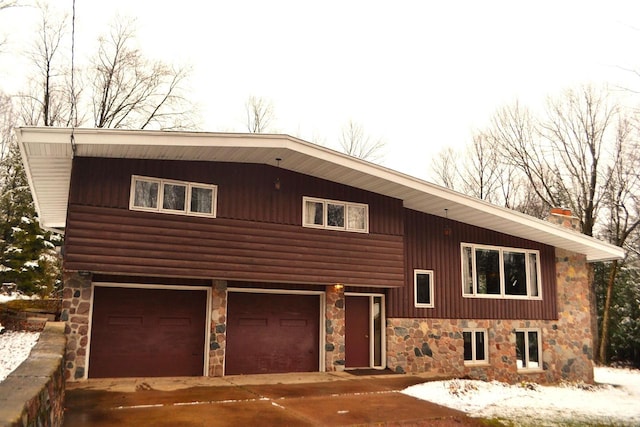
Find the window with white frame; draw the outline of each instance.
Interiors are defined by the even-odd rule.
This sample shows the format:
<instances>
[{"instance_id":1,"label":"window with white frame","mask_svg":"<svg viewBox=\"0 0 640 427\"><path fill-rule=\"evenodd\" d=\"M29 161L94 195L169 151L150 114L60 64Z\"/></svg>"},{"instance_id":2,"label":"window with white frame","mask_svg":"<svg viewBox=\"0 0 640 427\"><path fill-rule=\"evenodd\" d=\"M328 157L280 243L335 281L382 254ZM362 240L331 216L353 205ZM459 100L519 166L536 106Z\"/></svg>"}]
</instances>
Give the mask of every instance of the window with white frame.
<instances>
[{"instance_id":1,"label":"window with white frame","mask_svg":"<svg viewBox=\"0 0 640 427\"><path fill-rule=\"evenodd\" d=\"M130 209L133 210L201 216L216 217L217 186L213 185L161 179L134 175L132 181L130 199Z\"/></svg>"},{"instance_id":2,"label":"window with white frame","mask_svg":"<svg viewBox=\"0 0 640 427\"><path fill-rule=\"evenodd\" d=\"M491 246L467 244L461 244L462 266L463 296L470 297L511 298L541 299L540 284L539 251Z\"/></svg>"},{"instance_id":3,"label":"window with white frame","mask_svg":"<svg viewBox=\"0 0 640 427\"><path fill-rule=\"evenodd\" d=\"M434 295L433 274L433 270L414 270L414 306L420 308L434 308Z\"/></svg>"},{"instance_id":4,"label":"window with white frame","mask_svg":"<svg viewBox=\"0 0 640 427\"><path fill-rule=\"evenodd\" d=\"M515 329L516 343L516 361L518 370L539 370L543 368L542 363L542 356L541 352L542 348L541 343L541 334L539 329Z\"/></svg>"},{"instance_id":5,"label":"window with white frame","mask_svg":"<svg viewBox=\"0 0 640 427\"><path fill-rule=\"evenodd\" d=\"M303 226L308 227L368 233L368 205L364 204L330 200L307 197L303 197Z\"/></svg>"},{"instance_id":6,"label":"window with white frame","mask_svg":"<svg viewBox=\"0 0 640 427\"><path fill-rule=\"evenodd\" d=\"M488 363L488 352L487 331L484 329L463 329L464 353L464 364L477 364Z\"/></svg>"}]
</instances>

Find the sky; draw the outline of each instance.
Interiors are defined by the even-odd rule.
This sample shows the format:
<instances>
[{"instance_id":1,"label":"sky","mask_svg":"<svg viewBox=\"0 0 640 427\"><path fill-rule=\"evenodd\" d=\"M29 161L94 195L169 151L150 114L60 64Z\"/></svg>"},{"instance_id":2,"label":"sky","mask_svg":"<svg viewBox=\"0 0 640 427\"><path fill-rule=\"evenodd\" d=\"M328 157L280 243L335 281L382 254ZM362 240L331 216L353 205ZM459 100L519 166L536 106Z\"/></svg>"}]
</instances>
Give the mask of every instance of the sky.
<instances>
[{"instance_id":1,"label":"sky","mask_svg":"<svg viewBox=\"0 0 640 427\"><path fill-rule=\"evenodd\" d=\"M109 21L117 15L137 18L139 48L149 56L172 63L192 66L189 96L199 107L201 131L246 131L245 103L250 96L261 97L273 103L276 119L272 127L274 132L285 133L338 149L340 130L351 120L360 124L368 136L386 141L382 165L424 179L430 179L430 165L435 155L445 147L461 148L470 142L473 131L486 126L495 110L517 100L534 108L541 108L546 98L585 84L603 84L640 89L640 77L628 70L640 68L637 47L640 41L640 2L609 0L522 1L471 0L445 1L405 0L395 1L327 0L321 1L249 0L220 1L186 0L167 2L156 0L76 0L76 57L80 63L95 47L98 34L106 31ZM0 89L13 94L24 82L28 63L23 53L35 30L38 11L27 7L0 13L0 33L5 33L10 42L0 58ZM71 14L72 0L48 0L53 7Z\"/></svg>"}]
</instances>

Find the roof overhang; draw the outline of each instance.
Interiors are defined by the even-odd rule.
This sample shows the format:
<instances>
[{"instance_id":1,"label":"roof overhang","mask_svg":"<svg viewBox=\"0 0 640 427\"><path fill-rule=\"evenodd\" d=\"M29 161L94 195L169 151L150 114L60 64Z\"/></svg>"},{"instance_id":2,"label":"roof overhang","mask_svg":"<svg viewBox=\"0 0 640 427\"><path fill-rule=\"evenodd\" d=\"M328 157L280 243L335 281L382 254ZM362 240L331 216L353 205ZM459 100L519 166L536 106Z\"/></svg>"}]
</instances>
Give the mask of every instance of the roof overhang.
<instances>
[{"instance_id":1,"label":"roof overhang","mask_svg":"<svg viewBox=\"0 0 640 427\"><path fill-rule=\"evenodd\" d=\"M185 132L106 129L79 129L40 127L30 127L17 129L19 146L38 215L43 227L65 228L73 156L92 157L232 162L277 165L282 168L343 184L402 200L406 208L442 217L446 214L449 219L546 244L586 255L588 261L603 261L624 258L623 249L552 223L482 201L407 175L287 135Z\"/></svg>"}]
</instances>

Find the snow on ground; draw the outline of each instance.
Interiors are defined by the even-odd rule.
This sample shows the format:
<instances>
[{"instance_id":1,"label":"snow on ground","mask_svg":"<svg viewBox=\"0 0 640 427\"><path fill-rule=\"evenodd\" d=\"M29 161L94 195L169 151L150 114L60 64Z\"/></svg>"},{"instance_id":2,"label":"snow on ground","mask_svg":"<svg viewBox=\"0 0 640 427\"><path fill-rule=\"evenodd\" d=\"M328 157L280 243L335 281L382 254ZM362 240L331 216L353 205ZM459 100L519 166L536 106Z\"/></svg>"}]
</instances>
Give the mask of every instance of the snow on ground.
<instances>
[{"instance_id":1,"label":"snow on ground","mask_svg":"<svg viewBox=\"0 0 640 427\"><path fill-rule=\"evenodd\" d=\"M31 332L9 331L6 330L0 334L0 383L27 358L32 348L38 340L40 334L36 332Z\"/></svg>"},{"instance_id":2,"label":"snow on ground","mask_svg":"<svg viewBox=\"0 0 640 427\"><path fill-rule=\"evenodd\" d=\"M524 383L513 385L497 382L488 382L469 380L455 380L430 382L409 387L402 393L463 411L474 417L504 419L518 426L594 425L636 426L640 424L640 371L634 370L597 367L595 371L595 379L598 384L594 386L582 384L564 384L557 386L542 386L530 383Z\"/></svg>"},{"instance_id":3,"label":"snow on ground","mask_svg":"<svg viewBox=\"0 0 640 427\"><path fill-rule=\"evenodd\" d=\"M6 295L2 293L0 293L0 303L5 303L9 301L17 300L18 299L22 300L33 299L38 299L37 295L32 297L16 293L14 293L11 295Z\"/></svg>"}]
</instances>

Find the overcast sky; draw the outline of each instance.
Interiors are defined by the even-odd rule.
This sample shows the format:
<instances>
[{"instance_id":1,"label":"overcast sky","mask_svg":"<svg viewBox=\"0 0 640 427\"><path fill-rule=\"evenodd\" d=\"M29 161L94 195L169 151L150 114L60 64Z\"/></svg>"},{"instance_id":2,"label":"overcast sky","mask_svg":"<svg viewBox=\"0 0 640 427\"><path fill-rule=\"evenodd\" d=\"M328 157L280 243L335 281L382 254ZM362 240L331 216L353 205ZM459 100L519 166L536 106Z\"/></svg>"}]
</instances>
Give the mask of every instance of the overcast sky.
<instances>
[{"instance_id":1,"label":"overcast sky","mask_svg":"<svg viewBox=\"0 0 640 427\"><path fill-rule=\"evenodd\" d=\"M636 1L425 1L371 1L187 0L173 1L147 0L76 0L76 50L78 59L95 47L97 35L116 14L137 17L139 47L148 55L179 64L193 65L191 98L201 106L203 131L245 131L244 104L250 95L268 98L275 108L274 130L337 148L340 128L351 119L361 124L368 134L387 141L384 166L422 178L429 178L429 164L433 155L446 146L460 147L469 142L472 130L485 126L494 110L517 99L530 106L542 105L546 96L589 82L640 87L640 78L623 69L640 68L640 3ZM8 32L9 52L0 56L0 89L14 94L25 74L25 62L17 57L34 33L38 11L24 8L0 14L0 32ZM72 0L49 0L54 7L71 12Z\"/></svg>"}]
</instances>

